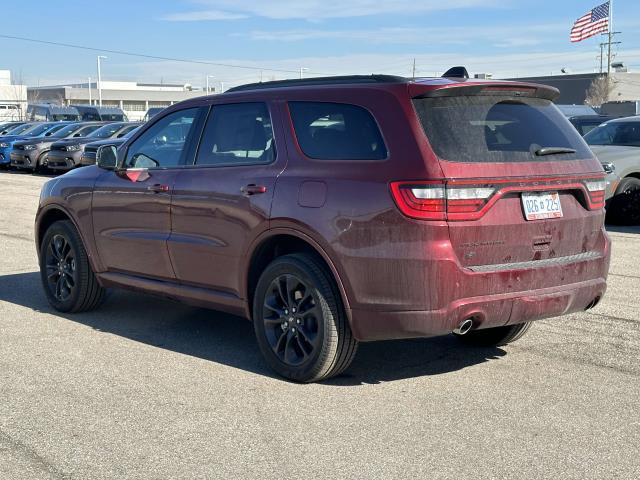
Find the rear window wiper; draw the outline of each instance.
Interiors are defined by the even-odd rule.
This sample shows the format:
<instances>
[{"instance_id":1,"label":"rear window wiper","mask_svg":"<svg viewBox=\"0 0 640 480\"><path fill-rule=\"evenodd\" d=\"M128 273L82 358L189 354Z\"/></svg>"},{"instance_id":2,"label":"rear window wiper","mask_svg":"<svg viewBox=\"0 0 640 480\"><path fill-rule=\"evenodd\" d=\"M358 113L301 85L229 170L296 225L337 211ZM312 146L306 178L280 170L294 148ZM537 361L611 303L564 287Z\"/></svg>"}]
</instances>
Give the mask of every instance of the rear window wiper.
<instances>
[{"instance_id":1,"label":"rear window wiper","mask_svg":"<svg viewBox=\"0 0 640 480\"><path fill-rule=\"evenodd\" d=\"M571 154L576 153L576 150L572 148L562 147L542 147L534 152L536 156L542 156L560 154Z\"/></svg>"}]
</instances>

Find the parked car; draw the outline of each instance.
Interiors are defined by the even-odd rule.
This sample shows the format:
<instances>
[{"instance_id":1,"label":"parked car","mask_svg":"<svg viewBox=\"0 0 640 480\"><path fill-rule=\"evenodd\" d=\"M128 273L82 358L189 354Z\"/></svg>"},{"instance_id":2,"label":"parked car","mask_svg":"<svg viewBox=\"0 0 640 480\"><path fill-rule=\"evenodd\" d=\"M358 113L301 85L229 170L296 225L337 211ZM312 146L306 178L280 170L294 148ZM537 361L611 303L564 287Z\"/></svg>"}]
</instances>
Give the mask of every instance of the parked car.
<instances>
[{"instance_id":1,"label":"parked car","mask_svg":"<svg viewBox=\"0 0 640 480\"><path fill-rule=\"evenodd\" d=\"M640 115L640 101L614 101L612 102L606 102L602 104L601 109L601 113L614 116L621 117L626 117L631 116Z\"/></svg>"},{"instance_id":2,"label":"parked car","mask_svg":"<svg viewBox=\"0 0 640 480\"><path fill-rule=\"evenodd\" d=\"M98 149L105 146L113 146L118 147L122 144L138 130L139 126L138 124L127 133L118 138L111 138L90 143L86 145L82 153L80 162L82 166L94 165L96 162L96 157Z\"/></svg>"},{"instance_id":3,"label":"parked car","mask_svg":"<svg viewBox=\"0 0 640 480\"><path fill-rule=\"evenodd\" d=\"M57 105L51 104L29 104L27 108L27 114L26 118L31 121L47 122L52 121L80 121L81 119L79 114L76 108L72 106Z\"/></svg>"},{"instance_id":4,"label":"parked car","mask_svg":"<svg viewBox=\"0 0 640 480\"><path fill-rule=\"evenodd\" d=\"M219 95L199 97L171 106L142 127L119 148L101 147L96 165L75 170L43 186L36 221L36 235L43 289L52 307L62 312L80 312L98 307L108 286L153 292L193 304L220 309L252 319L260 350L271 367L286 378L303 382L322 380L345 371L356 353L358 342L450 334L471 345L502 345L523 336L531 321L591 309L604 296L611 244L604 230L604 172L587 145L551 101L560 93L554 88L526 83L464 80L456 78L411 80L387 76L355 76L270 82L235 88Z\"/></svg>"},{"instance_id":5,"label":"parked car","mask_svg":"<svg viewBox=\"0 0 640 480\"><path fill-rule=\"evenodd\" d=\"M126 114L119 107L111 107L88 105L75 105L74 107L77 109L83 121L101 121L124 122L128 121Z\"/></svg>"},{"instance_id":6,"label":"parked car","mask_svg":"<svg viewBox=\"0 0 640 480\"><path fill-rule=\"evenodd\" d=\"M156 115L163 111L166 107L152 107L147 110L144 117L142 121L147 122L148 121Z\"/></svg>"},{"instance_id":7,"label":"parked car","mask_svg":"<svg viewBox=\"0 0 640 480\"><path fill-rule=\"evenodd\" d=\"M579 116L595 116L599 113L592 107L588 105L577 105L561 104L556 105L560 111L568 118Z\"/></svg>"},{"instance_id":8,"label":"parked car","mask_svg":"<svg viewBox=\"0 0 640 480\"><path fill-rule=\"evenodd\" d=\"M20 121L16 121L14 122L6 122L1 124L0 127L0 136L4 136L4 135L8 134L8 132L24 124L28 122Z\"/></svg>"},{"instance_id":9,"label":"parked car","mask_svg":"<svg viewBox=\"0 0 640 480\"><path fill-rule=\"evenodd\" d=\"M583 137L585 135L596 127L605 122L613 119L617 117L615 117L604 115L580 115L576 116L568 117L569 120Z\"/></svg>"},{"instance_id":10,"label":"parked car","mask_svg":"<svg viewBox=\"0 0 640 480\"><path fill-rule=\"evenodd\" d=\"M48 168L60 172L66 171L81 166L81 158L86 145L92 142L103 139L120 138L139 125L127 122L116 122L114 123L108 123L85 137L61 140L52 144L48 157Z\"/></svg>"},{"instance_id":11,"label":"parked car","mask_svg":"<svg viewBox=\"0 0 640 480\"><path fill-rule=\"evenodd\" d=\"M611 185L607 192L606 197L608 201L607 216L607 221L612 224L631 225L640 225L640 206L631 193L640 189L640 116L631 117L615 119L602 124L587 134L585 138L590 147L599 159L610 171L608 175Z\"/></svg>"},{"instance_id":12,"label":"parked car","mask_svg":"<svg viewBox=\"0 0 640 480\"><path fill-rule=\"evenodd\" d=\"M105 125L103 122L79 122L60 125L60 129L52 133L48 136L31 138L27 140L22 140L14 142L12 151L10 152L11 166L18 169L23 169L33 171L38 171L47 167L48 161L48 155L52 144L63 139L67 139L83 137L89 134Z\"/></svg>"},{"instance_id":13,"label":"parked car","mask_svg":"<svg viewBox=\"0 0 640 480\"><path fill-rule=\"evenodd\" d=\"M65 123L55 122L31 122L19 126L11 130L5 135L0 138L0 166L6 169L10 164L10 154L16 141L49 135L58 128L64 127Z\"/></svg>"}]
</instances>

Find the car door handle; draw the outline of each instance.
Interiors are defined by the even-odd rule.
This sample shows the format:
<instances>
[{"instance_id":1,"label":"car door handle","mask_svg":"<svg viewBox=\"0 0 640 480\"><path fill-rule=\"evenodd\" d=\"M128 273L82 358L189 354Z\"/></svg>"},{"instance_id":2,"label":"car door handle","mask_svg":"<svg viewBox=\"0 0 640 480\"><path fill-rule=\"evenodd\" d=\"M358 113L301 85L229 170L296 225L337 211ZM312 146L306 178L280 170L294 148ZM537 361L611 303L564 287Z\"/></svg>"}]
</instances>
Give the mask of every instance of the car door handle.
<instances>
[{"instance_id":1,"label":"car door handle","mask_svg":"<svg viewBox=\"0 0 640 480\"><path fill-rule=\"evenodd\" d=\"M147 187L147 191L153 192L155 193L168 192L170 188L169 185L163 184L155 184Z\"/></svg>"},{"instance_id":2,"label":"car door handle","mask_svg":"<svg viewBox=\"0 0 640 480\"><path fill-rule=\"evenodd\" d=\"M241 192L245 195L249 196L252 195L266 193L267 189L267 187L265 186L253 184L249 184L241 188Z\"/></svg>"}]
</instances>

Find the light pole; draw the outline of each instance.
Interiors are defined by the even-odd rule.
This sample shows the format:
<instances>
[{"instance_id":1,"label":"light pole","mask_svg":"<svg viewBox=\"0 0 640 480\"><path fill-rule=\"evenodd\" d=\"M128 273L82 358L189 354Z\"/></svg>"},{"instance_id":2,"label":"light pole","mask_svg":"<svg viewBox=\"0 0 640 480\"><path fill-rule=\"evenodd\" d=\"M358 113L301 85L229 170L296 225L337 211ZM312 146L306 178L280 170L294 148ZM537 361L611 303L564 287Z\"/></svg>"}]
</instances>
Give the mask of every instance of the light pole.
<instances>
[{"instance_id":1,"label":"light pole","mask_svg":"<svg viewBox=\"0 0 640 480\"><path fill-rule=\"evenodd\" d=\"M300 67L299 71L300 73L299 78L303 80L304 72L309 71L309 68Z\"/></svg>"},{"instance_id":2,"label":"light pole","mask_svg":"<svg viewBox=\"0 0 640 480\"><path fill-rule=\"evenodd\" d=\"M210 92L210 86L209 79L215 77L212 75L206 75L206 93L209 94Z\"/></svg>"},{"instance_id":3,"label":"light pole","mask_svg":"<svg viewBox=\"0 0 640 480\"><path fill-rule=\"evenodd\" d=\"M107 59L108 57L100 55L98 56L97 57L97 76L98 88L99 106L102 106L102 92L101 71L101 59Z\"/></svg>"},{"instance_id":4,"label":"light pole","mask_svg":"<svg viewBox=\"0 0 640 480\"><path fill-rule=\"evenodd\" d=\"M88 93L89 105L93 104L92 103L92 95L91 82L91 78L89 75L88 80Z\"/></svg>"}]
</instances>

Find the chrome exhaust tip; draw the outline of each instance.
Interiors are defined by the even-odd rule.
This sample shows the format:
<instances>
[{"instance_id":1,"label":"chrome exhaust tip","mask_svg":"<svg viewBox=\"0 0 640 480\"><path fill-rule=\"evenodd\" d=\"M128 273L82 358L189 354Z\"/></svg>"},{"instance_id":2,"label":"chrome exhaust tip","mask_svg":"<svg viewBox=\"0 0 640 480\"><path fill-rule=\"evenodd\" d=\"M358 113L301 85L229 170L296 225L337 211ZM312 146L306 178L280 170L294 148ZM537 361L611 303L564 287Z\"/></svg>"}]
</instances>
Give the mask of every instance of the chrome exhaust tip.
<instances>
[{"instance_id":1,"label":"chrome exhaust tip","mask_svg":"<svg viewBox=\"0 0 640 480\"><path fill-rule=\"evenodd\" d=\"M473 326L473 319L469 318L461 322L459 326L453 330L453 333L457 335L464 335L470 331Z\"/></svg>"}]
</instances>

